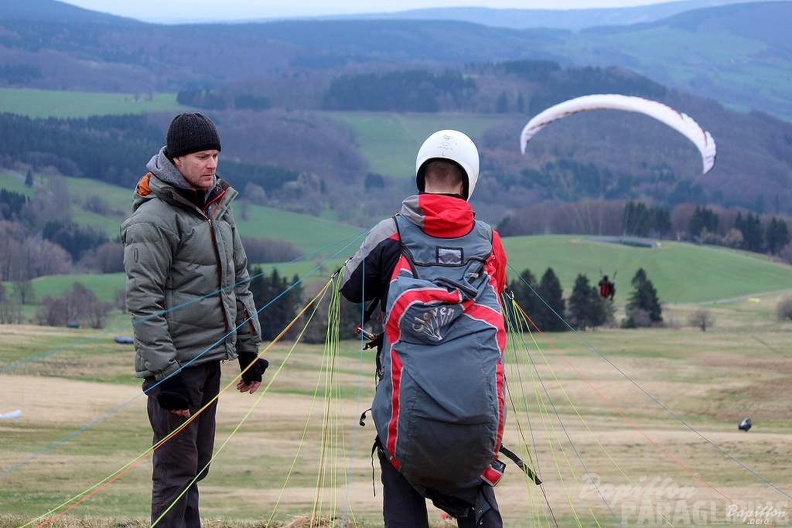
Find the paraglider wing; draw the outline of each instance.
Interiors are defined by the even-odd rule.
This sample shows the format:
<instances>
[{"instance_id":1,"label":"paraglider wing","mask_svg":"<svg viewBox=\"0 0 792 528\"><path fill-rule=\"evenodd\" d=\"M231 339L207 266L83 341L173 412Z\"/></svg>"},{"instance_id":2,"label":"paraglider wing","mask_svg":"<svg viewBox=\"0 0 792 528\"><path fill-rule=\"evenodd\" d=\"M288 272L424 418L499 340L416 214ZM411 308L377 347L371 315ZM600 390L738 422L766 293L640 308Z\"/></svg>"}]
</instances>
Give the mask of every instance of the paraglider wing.
<instances>
[{"instance_id":1,"label":"paraglider wing","mask_svg":"<svg viewBox=\"0 0 792 528\"><path fill-rule=\"evenodd\" d=\"M703 173L707 173L714 166L716 155L716 148L715 143L710 133L702 129L692 118L661 103L639 97L614 94L594 94L580 97L565 101L549 108L536 115L525 126L522 131L520 140L521 152L525 153L527 143L539 130L554 121L570 115L591 110L602 109L608 109L628 111L640 113L650 116L676 130L689 139L697 148L701 154L703 166Z\"/></svg>"}]
</instances>

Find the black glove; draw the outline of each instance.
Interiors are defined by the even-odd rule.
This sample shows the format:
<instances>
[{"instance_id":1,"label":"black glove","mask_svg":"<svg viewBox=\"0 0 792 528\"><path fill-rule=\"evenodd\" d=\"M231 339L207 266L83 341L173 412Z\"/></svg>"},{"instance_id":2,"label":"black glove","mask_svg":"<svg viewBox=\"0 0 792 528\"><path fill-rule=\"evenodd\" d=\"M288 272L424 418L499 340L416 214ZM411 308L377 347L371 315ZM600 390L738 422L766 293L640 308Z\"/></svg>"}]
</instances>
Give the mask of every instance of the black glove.
<instances>
[{"instance_id":1,"label":"black glove","mask_svg":"<svg viewBox=\"0 0 792 528\"><path fill-rule=\"evenodd\" d=\"M180 371L161 381L158 386L159 392L157 396L157 401L162 408L168 410L180 410L189 409L190 405L190 400L188 391Z\"/></svg>"},{"instance_id":2,"label":"black glove","mask_svg":"<svg viewBox=\"0 0 792 528\"><path fill-rule=\"evenodd\" d=\"M257 359L257 354L250 352L240 352L238 358L240 369L243 371L242 378L245 384L249 384L253 382L261 382L264 373L269 365L269 362L265 359L261 358ZM246 372L245 369L255 361L255 363Z\"/></svg>"}]
</instances>

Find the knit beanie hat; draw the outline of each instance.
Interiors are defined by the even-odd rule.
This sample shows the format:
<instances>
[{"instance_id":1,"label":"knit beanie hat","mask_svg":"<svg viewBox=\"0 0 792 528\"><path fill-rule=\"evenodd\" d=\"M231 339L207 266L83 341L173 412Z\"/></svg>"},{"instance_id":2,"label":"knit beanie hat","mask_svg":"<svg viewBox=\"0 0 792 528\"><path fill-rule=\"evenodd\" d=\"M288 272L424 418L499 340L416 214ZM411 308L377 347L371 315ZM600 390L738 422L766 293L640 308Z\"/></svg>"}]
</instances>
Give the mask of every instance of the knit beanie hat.
<instances>
[{"instance_id":1,"label":"knit beanie hat","mask_svg":"<svg viewBox=\"0 0 792 528\"><path fill-rule=\"evenodd\" d=\"M169 127L166 138L167 153L170 159L205 150L221 150L220 138L212 121L208 118L199 113L183 113L175 116Z\"/></svg>"}]
</instances>

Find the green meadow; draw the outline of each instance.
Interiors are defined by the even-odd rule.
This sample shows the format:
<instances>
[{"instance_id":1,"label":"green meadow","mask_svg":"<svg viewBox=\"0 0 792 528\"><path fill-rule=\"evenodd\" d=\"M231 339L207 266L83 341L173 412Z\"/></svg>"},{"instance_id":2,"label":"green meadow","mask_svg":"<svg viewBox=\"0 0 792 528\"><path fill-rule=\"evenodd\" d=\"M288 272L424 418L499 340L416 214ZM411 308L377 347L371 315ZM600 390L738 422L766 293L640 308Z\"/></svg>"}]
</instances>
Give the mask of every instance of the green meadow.
<instances>
[{"instance_id":1,"label":"green meadow","mask_svg":"<svg viewBox=\"0 0 792 528\"><path fill-rule=\"evenodd\" d=\"M32 196L32 190L24 185L25 179L25 175L17 172L11 172L7 170L0 170L0 188L13 192L20 193L28 196Z\"/></svg>"},{"instance_id":2,"label":"green meadow","mask_svg":"<svg viewBox=\"0 0 792 528\"><path fill-rule=\"evenodd\" d=\"M347 238L353 239L362 231L358 228L318 217L293 213L269 207L255 205L239 201L234 204L236 219L242 236L252 238L275 238L289 241L302 251L307 253L321 249L325 245L330 245ZM58 178L68 189L70 201L70 214L73 221L80 225L93 227L104 230L110 239L118 239L120 225L132 210L134 188L126 189L87 178ZM0 188L33 197L34 190L24 185L25 175L7 170L0 172ZM36 184L46 189L53 189L53 177L34 175ZM105 211L100 214L89 209L88 200L98 200Z\"/></svg>"},{"instance_id":3,"label":"green meadow","mask_svg":"<svg viewBox=\"0 0 792 528\"><path fill-rule=\"evenodd\" d=\"M631 290L630 281L639 268L643 268L655 287L662 302L669 303L706 303L743 296L792 289L792 266L768 260L765 256L710 246L704 246L660 240L657 247L652 248L597 241L587 236L534 236L530 237L510 237L503 239L509 261L510 273L515 276L528 268L538 280L548 267L553 268L567 295L571 292L576 276L581 273L587 276L593 287L604 273L615 281L617 290L616 303L624 303Z\"/></svg>"},{"instance_id":4,"label":"green meadow","mask_svg":"<svg viewBox=\"0 0 792 528\"><path fill-rule=\"evenodd\" d=\"M0 88L0 112L19 114L34 118L80 118L101 115L139 114L157 112L175 112L185 107L176 102L176 93L156 93L144 94L106 93L20 89Z\"/></svg>"},{"instance_id":5,"label":"green meadow","mask_svg":"<svg viewBox=\"0 0 792 528\"><path fill-rule=\"evenodd\" d=\"M352 125L358 136L360 152L369 163L372 172L390 176L407 178L413 176L415 169L413 160L404 157L403 152L416 152L423 140L430 134L442 128L453 128L475 137L495 125L507 121L508 117L493 115L447 114L407 114L363 112L330 112L326 114L345 120Z\"/></svg>"},{"instance_id":6,"label":"green meadow","mask_svg":"<svg viewBox=\"0 0 792 528\"><path fill-rule=\"evenodd\" d=\"M509 118L502 115L441 114L400 114L388 112L321 112L322 114L342 120L350 124L358 134L361 154L370 162L372 172L390 176L405 177L413 173L412 163L400 154L406 151L414 151L429 134L441 128L455 128L475 137L494 125L504 122ZM138 114L161 112L177 112L186 108L176 102L176 95L172 93L134 94L102 93L0 88L0 111L24 115L34 118L78 118L103 115Z\"/></svg>"},{"instance_id":7,"label":"green meadow","mask_svg":"<svg viewBox=\"0 0 792 528\"><path fill-rule=\"evenodd\" d=\"M594 241L584 236L505 237L504 242L509 261L509 276L513 281L527 268L538 280L548 267L552 268L561 282L565 297L569 296L578 273L586 275L593 288L603 273L615 279L617 291L615 300L619 309L625 304L632 290L630 281L637 270L642 267L655 287L661 302L668 304L696 304L707 305L743 297L756 298L775 292L792 292L792 266L771 261L764 256L715 247L663 241L655 248L646 248ZM281 225L281 213L273 211L270 221L264 215L257 225L269 226L254 232L250 236L269 236L270 231L286 236L305 252L304 258L290 263L251 263L267 275L276 268L281 276L291 278L296 274L306 281L322 283L357 249L365 233L350 227L328 224L314 218L287 214L287 222ZM77 282L94 291L101 299L112 301L123 288L124 274L76 274L42 277L32 281L37 300L46 295L58 296ZM323 237L316 237L322 228L326 229Z\"/></svg>"},{"instance_id":8,"label":"green meadow","mask_svg":"<svg viewBox=\"0 0 792 528\"><path fill-rule=\"evenodd\" d=\"M354 243L352 247L357 248L364 233L360 228L313 216L289 212L267 207L246 204L235 206L235 217L242 237L259 238L274 238L286 240L308 255L318 251L322 252L342 250L339 257L344 258L349 251L343 251L344 247Z\"/></svg>"},{"instance_id":9,"label":"green meadow","mask_svg":"<svg viewBox=\"0 0 792 528\"><path fill-rule=\"evenodd\" d=\"M527 268L539 279L548 267L552 267L568 296L578 274L587 275L593 287L603 273L615 278L618 304L624 303L631 289L629 281L640 267L644 269L664 303L709 303L734 297L759 295L768 292L792 289L792 267L774 262L764 256L709 246L701 246L662 240L652 248L597 241L587 236L530 236L505 238L504 243L509 259L509 276L514 278ZM304 253L303 259L288 263L252 263L268 273L274 268L287 277L297 275L321 282L342 264L357 248L365 235L365 230L319 217L288 212L266 207L239 202L234 210L242 237L287 240ZM131 209L133 191L84 178L59 178L69 190L71 218L79 224L103 229L111 240L117 240L121 223ZM39 278L33 282L38 300L45 295L59 295L77 280L94 291L101 299L112 300L123 286L123 275L71 275ZM0 187L30 196L34 190L25 186L23 174L6 170L0 173ZM37 174L35 184L47 189L53 189L53 179ZM88 204L91 200L101 202L102 214L92 211Z\"/></svg>"}]
</instances>

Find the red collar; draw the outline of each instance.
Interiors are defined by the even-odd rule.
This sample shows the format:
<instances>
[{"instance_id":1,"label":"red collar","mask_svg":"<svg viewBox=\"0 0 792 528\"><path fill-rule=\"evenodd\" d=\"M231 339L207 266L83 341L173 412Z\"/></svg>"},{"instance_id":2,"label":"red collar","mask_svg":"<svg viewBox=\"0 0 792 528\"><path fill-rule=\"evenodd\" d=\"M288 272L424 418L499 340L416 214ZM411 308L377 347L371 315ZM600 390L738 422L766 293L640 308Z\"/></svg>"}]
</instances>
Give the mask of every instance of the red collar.
<instances>
[{"instance_id":1,"label":"red collar","mask_svg":"<svg viewBox=\"0 0 792 528\"><path fill-rule=\"evenodd\" d=\"M418 199L418 207L423 214L423 231L431 236L441 238L456 238L466 235L472 229L475 219L475 214L469 203L459 196L440 194L419 194Z\"/></svg>"}]
</instances>

